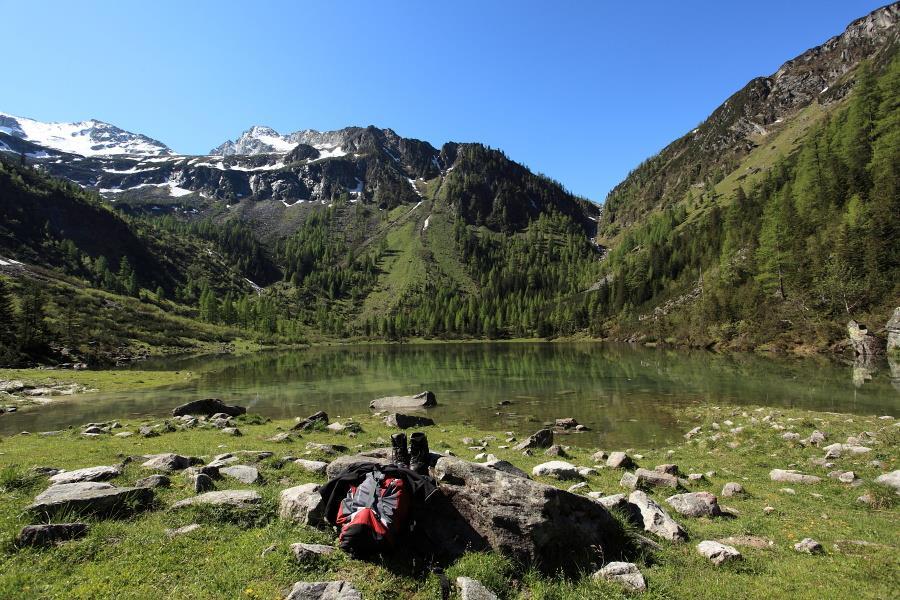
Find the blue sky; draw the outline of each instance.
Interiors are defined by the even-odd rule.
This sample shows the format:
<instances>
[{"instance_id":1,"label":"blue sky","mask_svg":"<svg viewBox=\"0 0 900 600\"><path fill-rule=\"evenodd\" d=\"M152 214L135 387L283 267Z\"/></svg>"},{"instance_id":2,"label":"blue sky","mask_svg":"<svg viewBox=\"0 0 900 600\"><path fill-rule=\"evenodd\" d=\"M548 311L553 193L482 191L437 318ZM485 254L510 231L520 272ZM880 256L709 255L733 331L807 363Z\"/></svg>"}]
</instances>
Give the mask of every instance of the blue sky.
<instances>
[{"instance_id":1,"label":"blue sky","mask_svg":"<svg viewBox=\"0 0 900 600\"><path fill-rule=\"evenodd\" d=\"M151 2L0 0L5 57L0 94L0 111L50 121L73 121L95 118L154 137L181 153L203 153L254 124L270 125L283 133L306 128L326 130L371 123L439 146L446 141L479 141L504 150L510 157L556 179L573 191L597 202L637 164L689 130L752 77L773 73L782 62L842 31L848 23L887 2L859 0L588 2L511 0L434 2L409 1L229 2L155 0Z\"/></svg>"}]
</instances>

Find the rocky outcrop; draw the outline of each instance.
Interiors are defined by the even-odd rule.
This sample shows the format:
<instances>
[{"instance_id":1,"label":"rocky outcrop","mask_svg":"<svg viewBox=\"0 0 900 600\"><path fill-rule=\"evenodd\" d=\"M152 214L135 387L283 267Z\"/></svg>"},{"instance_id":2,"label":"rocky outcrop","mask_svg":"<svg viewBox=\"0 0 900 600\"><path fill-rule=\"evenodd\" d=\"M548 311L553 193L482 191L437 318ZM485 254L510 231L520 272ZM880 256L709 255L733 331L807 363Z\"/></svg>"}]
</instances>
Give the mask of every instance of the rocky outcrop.
<instances>
[{"instance_id":1,"label":"rocky outcrop","mask_svg":"<svg viewBox=\"0 0 900 600\"><path fill-rule=\"evenodd\" d=\"M847 326L850 342L856 355L863 357L879 356L885 354L885 344L884 340L869 332L866 326L851 319Z\"/></svg>"},{"instance_id":2,"label":"rocky outcrop","mask_svg":"<svg viewBox=\"0 0 900 600\"><path fill-rule=\"evenodd\" d=\"M318 557L328 555L336 551L334 547L321 544L297 543L291 545L291 551L294 555L296 561L300 564L304 564L313 561Z\"/></svg>"},{"instance_id":3,"label":"rocky outcrop","mask_svg":"<svg viewBox=\"0 0 900 600\"><path fill-rule=\"evenodd\" d=\"M894 471L880 475L875 480L876 483L891 487L900 493L900 470L894 470Z\"/></svg>"},{"instance_id":4,"label":"rocky outcrop","mask_svg":"<svg viewBox=\"0 0 900 600\"><path fill-rule=\"evenodd\" d=\"M536 477L552 477L558 479L577 479L581 477L577 467L570 463L563 461L552 461L540 464L534 467L531 474Z\"/></svg>"},{"instance_id":5,"label":"rocky outcrop","mask_svg":"<svg viewBox=\"0 0 900 600\"><path fill-rule=\"evenodd\" d=\"M622 469L627 469L635 466L634 461L624 452L617 451L610 454L607 460L607 466L611 468Z\"/></svg>"},{"instance_id":6,"label":"rocky outcrop","mask_svg":"<svg viewBox=\"0 0 900 600\"><path fill-rule=\"evenodd\" d=\"M371 401L369 406L373 409L380 410L423 408L433 407L437 405L436 398L433 392L429 391L425 391L412 396L394 396L379 398Z\"/></svg>"},{"instance_id":7,"label":"rocky outcrop","mask_svg":"<svg viewBox=\"0 0 900 600\"><path fill-rule=\"evenodd\" d=\"M37 496L32 504L25 509L28 513L39 518L53 518L57 515L91 515L100 517L126 515L138 510L146 508L153 502L154 494L151 489L126 487L120 488L102 482L80 482L54 485Z\"/></svg>"},{"instance_id":8,"label":"rocky outcrop","mask_svg":"<svg viewBox=\"0 0 900 600\"><path fill-rule=\"evenodd\" d=\"M203 463L200 459L192 457L187 457L171 453L165 453L156 455L148 456L148 460L141 465L143 468L168 472L181 471L193 465Z\"/></svg>"},{"instance_id":9,"label":"rocky outcrop","mask_svg":"<svg viewBox=\"0 0 900 600\"><path fill-rule=\"evenodd\" d=\"M21 547L27 546L40 547L52 545L56 543L80 538L85 536L88 531L88 525L81 523L67 523L63 524L53 524L31 525L25 526L16 538L16 544Z\"/></svg>"},{"instance_id":10,"label":"rocky outcrop","mask_svg":"<svg viewBox=\"0 0 900 600\"><path fill-rule=\"evenodd\" d=\"M319 461L303 459L295 459L293 464L306 471L319 475L325 475L329 463L323 461Z\"/></svg>"},{"instance_id":11,"label":"rocky outcrop","mask_svg":"<svg viewBox=\"0 0 900 600\"><path fill-rule=\"evenodd\" d=\"M329 423L329 418L326 412L322 411L318 411L308 417L297 422L292 428L292 430L299 431L304 431L321 427L326 427Z\"/></svg>"},{"instance_id":12,"label":"rocky outcrop","mask_svg":"<svg viewBox=\"0 0 900 600\"><path fill-rule=\"evenodd\" d=\"M456 580L456 586L459 593L459 600L498 600L497 596L477 580L467 577L458 577Z\"/></svg>"},{"instance_id":13,"label":"rocky outcrop","mask_svg":"<svg viewBox=\"0 0 900 600\"><path fill-rule=\"evenodd\" d=\"M245 484L253 484L260 483L262 479L257 468L245 465L231 465L218 470L220 474L237 480Z\"/></svg>"},{"instance_id":14,"label":"rocky outcrop","mask_svg":"<svg viewBox=\"0 0 900 600\"><path fill-rule=\"evenodd\" d=\"M362 594L346 581L333 581L331 582L299 582L295 583L289 594L285 598L285 600L363 600Z\"/></svg>"},{"instance_id":15,"label":"rocky outcrop","mask_svg":"<svg viewBox=\"0 0 900 600\"><path fill-rule=\"evenodd\" d=\"M633 473L625 473L620 480L620 485L632 489L648 489L654 487L667 487L673 489L678 489L680 484L678 478L671 474L639 468Z\"/></svg>"},{"instance_id":16,"label":"rocky outcrop","mask_svg":"<svg viewBox=\"0 0 900 600\"><path fill-rule=\"evenodd\" d=\"M176 417L188 415L210 417L218 413L222 413L229 416L234 417L242 415L246 413L246 408L239 406L234 406L228 405L217 399L205 399L193 401L179 406L172 410L172 415Z\"/></svg>"},{"instance_id":17,"label":"rocky outcrop","mask_svg":"<svg viewBox=\"0 0 900 600\"><path fill-rule=\"evenodd\" d=\"M88 482L105 481L121 475L121 468L117 466L96 466L70 471L64 471L50 477L50 481L54 484L67 484L83 482Z\"/></svg>"},{"instance_id":18,"label":"rocky outcrop","mask_svg":"<svg viewBox=\"0 0 900 600\"><path fill-rule=\"evenodd\" d=\"M249 510L256 509L261 502L262 498L258 492L251 490L225 490L205 493L179 501L172 505L172 510L193 506L202 506L221 507L234 509Z\"/></svg>"},{"instance_id":19,"label":"rocky outcrop","mask_svg":"<svg viewBox=\"0 0 900 600\"><path fill-rule=\"evenodd\" d=\"M821 480L819 477L810 475L803 474L795 470L774 469L770 471L770 480L778 482L813 484L819 483Z\"/></svg>"},{"instance_id":20,"label":"rocky outcrop","mask_svg":"<svg viewBox=\"0 0 900 600\"><path fill-rule=\"evenodd\" d=\"M444 526L460 530L457 536L465 537L463 545L476 549L483 544L544 570L572 569L596 559L598 548L610 552L617 551L621 538L621 527L602 506L583 496L578 496L556 488L453 457L441 457L433 469L438 487L457 514L456 522L446 515L435 515L435 520L445 521ZM467 535L462 528L470 528Z\"/></svg>"},{"instance_id":21,"label":"rocky outcrop","mask_svg":"<svg viewBox=\"0 0 900 600\"><path fill-rule=\"evenodd\" d=\"M674 495L666 499L666 503L673 507L678 513L684 516L695 517L712 517L719 516L723 514L718 504L716 496L708 492L696 492Z\"/></svg>"},{"instance_id":22,"label":"rocky outcrop","mask_svg":"<svg viewBox=\"0 0 900 600\"><path fill-rule=\"evenodd\" d=\"M897 307L888 321L885 327L886 337L887 335L886 348L887 352L895 352L900 351L900 307Z\"/></svg>"},{"instance_id":23,"label":"rocky outcrop","mask_svg":"<svg viewBox=\"0 0 900 600\"><path fill-rule=\"evenodd\" d=\"M528 437L513 448L514 450L521 451L528 449L541 448L549 448L553 443L553 431L550 429L541 429Z\"/></svg>"}]
</instances>

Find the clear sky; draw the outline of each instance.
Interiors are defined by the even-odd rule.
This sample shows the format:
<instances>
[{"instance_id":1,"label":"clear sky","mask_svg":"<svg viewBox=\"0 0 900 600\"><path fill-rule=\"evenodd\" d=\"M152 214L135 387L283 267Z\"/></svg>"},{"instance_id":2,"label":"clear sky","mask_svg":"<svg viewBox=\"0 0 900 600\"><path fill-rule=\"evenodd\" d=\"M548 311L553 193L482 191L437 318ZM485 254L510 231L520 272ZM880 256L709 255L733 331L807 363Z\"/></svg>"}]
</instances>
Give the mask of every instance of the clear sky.
<instances>
[{"instance_id":1,"label":"clear sky","mask_svg":"<svg viewBox=\"0 0 900 600\"><path fill-rule=\"evenodd\" d=\"M74 121L95 118L156 138L181 153L203 153L257 123L285 132L308 128L323 130L372 124L439 145L447 141L478 141L504 150L510 157L562 182L568 188L597 202L637 164L689 130L752 77L773 73L783 62L841 32L849 22L884 4L888 0L608 1L454 0L450 2L360 0L211 2L199 0L106 1L0 0L0 30L4 57L0 91L0 111L50 121Z\"/></svg>"}]
</instances>

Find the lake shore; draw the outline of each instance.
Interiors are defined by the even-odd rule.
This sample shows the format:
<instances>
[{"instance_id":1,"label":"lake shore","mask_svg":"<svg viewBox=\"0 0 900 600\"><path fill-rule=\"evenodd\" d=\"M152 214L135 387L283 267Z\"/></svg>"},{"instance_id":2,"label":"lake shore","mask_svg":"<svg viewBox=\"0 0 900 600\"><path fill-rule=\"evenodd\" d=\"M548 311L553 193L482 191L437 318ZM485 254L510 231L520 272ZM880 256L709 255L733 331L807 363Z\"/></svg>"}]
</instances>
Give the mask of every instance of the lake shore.
<instances>
[{"instance_id":1,"label":"lake shore","mask_svg":"<svg viewBox=\"0 0 900 600\"><path fill-rule=\"evenodd\" d=\"M88 437L76 426L51 435L17 435L3 439L0 457L0 535L6 543L0 554L0 597L145 597L163 592L169 598L281 598L295 581L350 580L366 597L439 598L439 581L435 575L416 577L388 562L359 562L338 553L298 565L289 547L296 542L332 543L330 533L285 522L276 517L280 491L307 482L323 483L324 477L307 472L282 457L333 460L314 444L344 445L352 452L384 445L392 431L377 416L366 414L353 419L363 430L356 434L312 430L285 442L271 441L295 425L292 420L268 421L254 416L237 418L235 425L244 434L237 438L214 428L169 429L158 420L119 423L122 427ZM605 452L624 451L641 467L674 464L686 480L691 472L703 476L686 484L689 492L710 491L734 517L683 517L664 501L673 491L651 487L648 494L686 529L689 541L679 544L656 538L660 547L635 560L648 585L644 598L715 597L820 598L824 588L838 598L882 598L895 593L900 537L896 494L873 480L897 468L900 431L895 419L767 407L702 405L672 410L690 440L660 447L602 448ZM273 455L253 463L265 482L253 484L219 480L218 489L253 489L262 496L261 517L245 523L211 511L172 512L162 508L193 494L185 477L173 473L171 487L157 490L156 508L123 520L90 520L87 537L46 549L17 549L11 542L28 520L22 510L48 483L33 467L71 469L120 463L123 458L169 452L210 460L216 455L244 450L268 451ZM529 457L512 449L506 434L441 422L427 429L433 452L451 452L467 460L488 452L530 473L536 465L556 459L595 469L577 480L578 492L629 493L620 483L626 470L612 468L593 456L598 449L576 447L577 434L555 436L567 457L547 456L538 448ZM461 575L478 579L502 598L613 598L622 596L620 584L583 577L563 578L541 575L493 552L468 554L447 568L452 580ZM715 566L695 549L701 540L725 540L741 552L742 560ZM772 469L793 469L818 478L813 484L772 481ZM130 460L114 483L121 486L152 473ZM826 459L825 446L846 441L869 450ZM824 554L810 555L793 549L805 537L821 542ZM724 498L722 491L727 483L739 483L747 492ZM165 531L196 523L200 529L172 538ZM565 489L577 482L538 476L540 481ZM137 433L140 426L156 428L161 435L146 438ZM852 482L829 477L830 472L853 472ZM824 442L809 442L815 430L825 435Z\"/></svg>"}]
</instances>

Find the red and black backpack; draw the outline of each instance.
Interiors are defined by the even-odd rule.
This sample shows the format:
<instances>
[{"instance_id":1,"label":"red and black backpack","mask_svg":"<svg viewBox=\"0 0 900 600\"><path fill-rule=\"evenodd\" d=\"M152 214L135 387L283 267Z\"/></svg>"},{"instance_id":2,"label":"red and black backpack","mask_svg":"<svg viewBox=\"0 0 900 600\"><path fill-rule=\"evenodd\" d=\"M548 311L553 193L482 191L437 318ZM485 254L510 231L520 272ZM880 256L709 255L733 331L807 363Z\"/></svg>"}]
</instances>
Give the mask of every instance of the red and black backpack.
<instances>
[{"instance_id":1,"label":"red and black backpack","mask_svg":"<svg viewBox=\"0 0 900 600\"><path fill-rule=\"evenodd\" d=\"M364 478L355 485L350 485L345 498L341 502L334 522L340 529L339 545L346 552L355 556L368 556L391 548L399 535L406 531L408 526L413 495L404 479L389 476L377 469L365 474Z\"/></svg>"}]
</instances>

